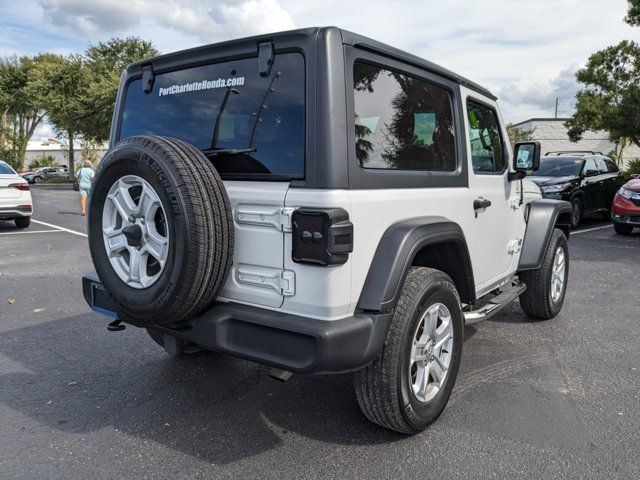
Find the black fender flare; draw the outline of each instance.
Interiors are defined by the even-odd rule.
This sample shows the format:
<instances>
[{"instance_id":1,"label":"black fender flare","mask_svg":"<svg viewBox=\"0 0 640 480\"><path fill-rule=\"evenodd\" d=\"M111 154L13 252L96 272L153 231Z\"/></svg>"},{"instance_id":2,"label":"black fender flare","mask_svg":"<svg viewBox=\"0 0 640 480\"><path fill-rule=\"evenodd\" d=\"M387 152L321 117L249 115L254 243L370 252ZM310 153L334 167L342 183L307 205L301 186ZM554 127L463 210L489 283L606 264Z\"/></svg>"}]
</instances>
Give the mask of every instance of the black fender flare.
<instances>
[{"instance_id":1,"label":"black fender flare","mask_svg":"<svg viewBox=\"0 0 640 480\"><path fill-rule=\"evenodd\" d=\"M518 271L531 270L538 269L542 263L545 252L553 231L555 227L561 228L568 239L571 226L569 222L562 221L561 217L572 214L572 204L566 201L547 199L537 199L532 201L528 204L526 213L527 223L523 244L518 266Z\"/></svg>"},{"instance_id":2,"label":"black fender flare","mask_svg":"<svg viewBox=\"0 0 640 480\"><path fill-rule=\"evenodd\" d=\"M455 283L462 301L466 303L475 303L475 287L471 262L464 233L459 225L443 217L435 216L424 216L401 221L390 226L383 235L378 245L362 290L357 307L362 311L390 311L395 308L406 276L417 254L425 247L440 245L448 245L453 248L448 252L455 261L448 265L452 269L450 275Z\"/></svg>"}]
</instances>

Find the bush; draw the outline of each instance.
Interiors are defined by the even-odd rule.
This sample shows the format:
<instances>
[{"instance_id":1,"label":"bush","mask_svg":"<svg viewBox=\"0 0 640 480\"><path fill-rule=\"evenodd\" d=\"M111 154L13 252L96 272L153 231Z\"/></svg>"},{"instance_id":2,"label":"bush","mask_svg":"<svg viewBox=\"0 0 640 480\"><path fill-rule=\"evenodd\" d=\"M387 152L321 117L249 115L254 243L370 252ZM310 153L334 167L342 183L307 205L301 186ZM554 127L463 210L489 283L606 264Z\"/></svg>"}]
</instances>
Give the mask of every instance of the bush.
<instances>
[{"instance_id":1,"label":"bush","mask_svg":"<svg viewBox=\"0 0 640 480\"><path fill-rule=\"evenodd\" d=\"M60 166L56 161L54 157L50 155L42 155L33 159L29 165L29 169L33 169L45 167L56 167Z\"/></svg>"},{"instance_id":2,"label":"bush","mask_svg":"<svg viewBox=\"0 0 640 480\"><path fill-rule=\"evenodd\" d=\"M640 156L632 159L628 162L626 170L622 172L622 176L625 182L629 180L631 174L640 174Z\"/></svg>"},{"instance_id":3,"label":"bush","mask_svg":"<svg viewBox=\"0 0 640 480\"><path fill-rule=\"evenodd\" d=\"M47 181L47 183L54 184L69 184L74 183L74 180L69 178L70 177L54 177Z\"/></svg>"}]
</instances>

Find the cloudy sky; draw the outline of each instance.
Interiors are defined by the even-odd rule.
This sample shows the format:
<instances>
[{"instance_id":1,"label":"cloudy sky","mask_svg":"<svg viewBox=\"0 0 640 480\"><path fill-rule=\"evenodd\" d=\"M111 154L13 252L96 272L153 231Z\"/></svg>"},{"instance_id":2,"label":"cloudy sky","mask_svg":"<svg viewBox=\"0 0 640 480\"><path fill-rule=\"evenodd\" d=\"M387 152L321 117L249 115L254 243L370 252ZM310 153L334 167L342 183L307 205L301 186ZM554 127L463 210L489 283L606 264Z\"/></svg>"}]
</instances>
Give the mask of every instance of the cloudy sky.
<instances>
[{"instance_id":1,"label":"cloudy sky","mask_svg":"<svg viewBox=\"0 0 640 480\"><path fill-rule=\"evenodd\" d=\"M626 0L401 0L389 1L367 0L79 0L0 0L0 55L36 53L46 51L61 53L82 52L88 44L114 36L136 35L152 41L159 50L164 53L204 44L261 33L318 25L334 25L372 37L442 65L489 88L498 96L502 112L507 121L516 122L535 116L552 116L556 96L560 102L560 116L567 116L572 112L576 87L573 74L593 52L626 38L640 41L640 28L633 29L622 22L627 6ZM49 134L46 128L39 132L39 137Z\"/></svg>"}]
</instances>

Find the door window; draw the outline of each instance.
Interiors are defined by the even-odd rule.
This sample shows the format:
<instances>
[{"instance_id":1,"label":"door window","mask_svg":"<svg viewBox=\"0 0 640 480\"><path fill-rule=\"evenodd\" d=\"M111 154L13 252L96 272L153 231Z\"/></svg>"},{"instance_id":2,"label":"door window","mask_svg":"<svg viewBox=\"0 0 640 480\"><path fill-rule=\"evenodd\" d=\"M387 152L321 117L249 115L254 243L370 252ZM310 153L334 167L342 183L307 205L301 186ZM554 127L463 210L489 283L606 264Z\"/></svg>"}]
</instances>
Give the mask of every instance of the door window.
<instances>
[{"instance_id":1,"label":"door window","mask_svg":"<svg viewBox=\"0 0 640 480\"><path fill-rule=\"evenodd\" d=\"M506 168L506 163L504 155L504 147L500 131L498 118L495 110L487 106L469 100L467 104L469 129L473 170L476 173L502 173Z\"/></svg>"},{"instance_id":2,"label":"door window","mask_svg":"<svg viewBox=\"0 0 640 480\"><path fill-rule=\"evenodd\" d=\"M586 159L583 172L586 175L588 171L598 172L598 167L594 158L589 158L587 159Z\"/></svg>"}]
</instances>

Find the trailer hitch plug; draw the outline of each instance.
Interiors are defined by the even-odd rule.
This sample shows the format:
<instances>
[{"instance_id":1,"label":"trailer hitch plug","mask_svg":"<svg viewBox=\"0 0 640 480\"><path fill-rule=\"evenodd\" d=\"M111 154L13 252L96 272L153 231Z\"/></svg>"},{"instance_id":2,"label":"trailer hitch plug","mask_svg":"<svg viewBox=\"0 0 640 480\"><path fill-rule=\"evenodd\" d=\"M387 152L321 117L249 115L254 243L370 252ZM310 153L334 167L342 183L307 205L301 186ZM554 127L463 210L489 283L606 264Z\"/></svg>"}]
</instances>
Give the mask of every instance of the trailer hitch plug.
<instances>
[{"instance_id":1,"label":"trailer hitch plug","mask_svg":"<svg viewBox=\"0 0 640 480\"><path fill-rule=\"evenodd\" d=\"M122 324L122 320L117 319L107 325L107 329L112 332L125 330L126 326L126 325Z\"/></svg>"}]
</instances>

